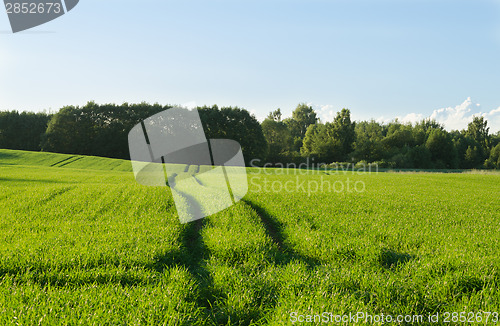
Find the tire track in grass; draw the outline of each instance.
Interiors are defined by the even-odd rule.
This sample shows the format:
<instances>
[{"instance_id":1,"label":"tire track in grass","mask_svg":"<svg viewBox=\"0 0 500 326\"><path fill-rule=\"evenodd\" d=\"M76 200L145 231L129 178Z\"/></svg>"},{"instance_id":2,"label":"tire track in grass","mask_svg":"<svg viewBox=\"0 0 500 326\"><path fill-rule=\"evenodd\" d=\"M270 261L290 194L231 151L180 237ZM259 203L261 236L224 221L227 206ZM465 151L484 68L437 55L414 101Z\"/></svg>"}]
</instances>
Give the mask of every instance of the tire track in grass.
<instances>
[{"instance_id":1,"label":"tire track in grass","mask_svg":"<svg viewBox=\"0 0 500 326\"><path fill-rule=\"evenodd\" d=\"M179 240L182 244L182 248L177 259L172 257L168 254L163 257L158 257L159 261L165 260L169 260L171 264L161 264L156 266L156 271L162 273L165 268L169 268L176 265L184 267L195 281L197 286L196 293L193 293L194 301L199 307L204 309L205 319L215 321L216 319L214 308L216 305L218 292L214 290L214 279L207 267L207 263L210 259L211 255L202 237L202 231L206 224L206 219L200 219L187 224L179 236Z\"/></svg>"},{"instance_id":2,"label":"tire track in grass","mask_svg":"<svg viewBox=\"0 0 500 326\"><path fill-rule=\"evenodd\" d=\"M179 240L182 244L180 256L182 264L196 281L198 287L198 291L196 300L199 306L206 308L210 315L212 313L212 308L215 304L216 299L212 290L214 286L213 278L206 266L206 262L210 260L210 253L202 237L202 230L206 224L207 219L199 219L186 224L180 235ZM201 216L201 207L194 204L190 209L192 216ZM196 203L195 199L187 194L181 192L180 194L184 197L191 203Z\"/></svg>"},{"instance_id":3,"label":"tire track in grass","mask_svg":"<svg viewBox=\"0 0 500 326\"><path fill-rule=\"evenodd\" d=\"M67 187L63 187L62 189L59 189L50 193L46 198L43 198L37 203L38 205L47 204L51 201L55 199L55 198L64 194L76 188L76 186L71 186Z\"/></svg>"},{"instance_id":4,"label":"tire track in grass","mask_svg":"<svg viewBox=\"0 0 500 326\"><path fill-rule=\"evenodd\" d=\"M180 250L170 250L156 256L151 263L144 264L132 262L123 267L118 273L114 270L106 271L100 270L101 267L120 267L121 263L114 264L108 260L99 261L94 264L85 266L91 272L87 275L72 275L68 271L75 267L72 263L66 266L58 266L57 270L51 271L51 267L43 264L35 264L27 268L24 273L20 273L19 265L6 266L0 263L0 278L7 276L14 278L21 284L33 282L43 287L48 286L63 288L67 286L85 286L91 284L105 285L110 284L117 284L123 286L144 286L156 282L156 278L146 275L136 275L129 270L135 267L141 267L152 272L156 272L162 274L172 268L179 267L185 268L186 270L196 282L198 290L192 294L193 300L198 306L206 309L206 318L210 318L211 308L215 303L215 297L211 293L213 286L213 281L206 267L205 259L209 259L209 253L202 239L201 231L204 225L204 220L200 219L183 225L177 237L180 244ZM75 187L69 187L50 194L53 198Z\"/></svg>"},{"instance_id":5,"label":"tire track in grass","mask_svg":"<svg viewBox=\"0 0 500 326\"><path fill-rule=\"evenodd\" d=\"M189 223L182 235L183 237L182 241L186 259L185 265L190 274L196 281L198 285L198 304L202 307L206 308L210 313L215 303L216 299L215 294L212 290L214 286L214 281L206 265L207 261L209 261L211 255L203 239L201 232L206 223L204 218L199 220Z\"/></svg>"},{"instance_id":6,"label":"tire track in grass","mask_svg":"<svg viewBox=\"0 0 500 326\"><path fill-rule=\"evenodd\" d=\"M242 199L242 203L248 206L255 211L260 220L260 222L264 227L268 235L282 253L290 254L293 256L292 259L296 259L305 262L308 266L312 267L314 265L321 265L321 261L315 258L306 256L300 254L290 247L284 243L285 241L285 237L283 233L283 225L275 218L267 212L266 213L265 209L252 202L248 200ZM204 183L199 179L195 176L193 176L196 182L201 186L205 187Z\"/></svg>"},{"instance_id":7,"label":"tire track in grass","mask_svg":"<svg viewBox=\"0 0 500 326\"><path fill-rule=\"evenodd\" d=\"M201 186L206 186L194 175L193 174L193 179Z\"/></svg>"},{"instance_id":8,"label":"tire track in grass","mask_svg":"<svg viewBox=\"0 0 500 326\"><path fill-rule=\"evenodd\" d=\"M67 165L70 164L74 163L79 160L84 158L82 157L84 156L79 156L81 157L77 157L73 160L68 160L64 162L65 163L59 165L58 167L62 167Z\"/></svg>"},{"instance_id":9,"label":"tire track in grass","mask_svg":"<svg viewBox=\"0 0 500 326\"><path fill-rule=\"evenodd\" d=\"M186 269L197 284L197 290L193 295L198 306L205 310L205 318L215 324L232 320L233 315L225 311L224 304L227 294L225 289L216 286L214 278L218 275L212 275L208 266L213 256L203 238L203 230L210 222L206 219L201 219L185 224L178 241L182 243L181 250L173 253L169 252L162 256L158 256L155 268L160 274L166 268L177 265ZM286 245L280 224L259 207L249 202L243 201L241 204L246 206L252 212L250 218L259 219L258 223L276 246L269 251L270 264L285 266L297 260L310 268L322 264L313 258L302 255ZM201 207L195 205L196 201L190 195L183 192L176 192L193 205L189 205L188 210L196 217L201 211ZM238 317L250 320L260 320L265 314L261 312L256 316L239 315ZM198 185L204 187L203 182L195 178ZM276 306L277 301L269 305Z\"/></svg>"},{"instance_id":10,"label":"tire track in grass","mask_svg":"<svg viewBox=\"0 0 500 326\"><path fill-rule=\"evenodd\" d=\"M208 219L204 218L185 224L178 241L182 243L181 250L176 253L177 257L172 257L172 253L167 253L162 257L158 257L157 271L162 272L163 268L177 264L186 269L197 284L197 290L193 295L198 307L204 310L204 316L209 323L215 325L232 320L232 315L225 311L224 304L228 294L225 289L217 286L215 279L219 275L214 275L212 269L208 267L213 257L217 257L205 242L203 235L204 228L209 226L212 222ZM190 213L196 213L201 211L201 207L195 205L189 207ZM178 191L177 192L181 195L189 202L195 199L188 194ZM286 264L294 259L301 260L298 255L282 263ZM238 318L253 320L255 318L241 315ZM276 249L273 249L272 257L282 256L275 253ZM205 188L201 180L196 180L198 184ZM275 259L272 263L276 264L280 259ZM259 314L258 319L263 317L263 314Z\"/></svg>"},{"instance_id":11,"label":"tire track in grass","mask_svg":"<svg viewBox=\"0 0 500 326\"><path fill-rule=\"evenodd\" d=\"M218 275L212 275L207 267L213 256L203 238L202 232L209 220L201 219L185 225L178 241L182 243L181 251L177 253L177 259L169 252L163 257L158 257L158 271L160 272L167 266L176 262L188 271L197 284L197 289L194 295L196 304L205 311L205 317L216 324L236 317L236 315L228 314L224 307L225 298L227 294L225 290L216 286L214 278ZM241 204L249 208L249 214L245 218L255 219L275 245L269 251L270 264L281 266L285 266L296 261L311 269L321 265L321 261L298 252L286 243L282 225L272 216L259 206L244 199ZM259 312L256 316L238 315L238 317L250 320L259 320L265 316L265 312ZM190 203L192 198L187 194L180 193ZM268 302L269 307L275 307L279 301ZM202 207L188 207L193 213ZM203 186L201 180L196 180L198 184Z\"/></svg>"},{"instance_id":12,"label":"tire track in grass","mask_svg":"<svg viewBox=\"0 0 500 326\"><path fill-rule=\"evenodd\" d=\"M286 243L286 238L283 231L284 225L261 207L249 200L243 199L242 202L253 210L266 230L267 234L276 245L280 254L275 257L275 263L279 265L286 265L295 260L303 263L310 268L322 265L324 263L318 259L300 253Z\"/></svg>"},{"instance_id":13,"label":"tire track in grass","mask_svg":"<svg viewBox=\"0 0 500 326\"><path fill-rule=\"evenodd\" d=\"M206 223L206 219L199 219L185 224L179 236L178 240L181 244L181 250L176 252L169 252L156 257L156 262L149 267L162 274L166 269L176 266L184 267L196 282L198 290L195 295L195 300L199 306L205 308L207 312L207 318L211 318L212 312L212 308L215 304L216 300L216 296L212 291L214 284L213 278L206 266L206 262L210 259L210 253L204 241L201 233ZM189 207L192 214L197 214L201 211L201 207L195 205ZM187 201L191 202L195 199L182 192L177 191L179 195L183 196Z\"/></svg>"},{"instance_id":14,"label":"tire track in grass","mask_svg":"<svg viewBox=\"0 0 500 326\"><path fill-rule=\"evenodd\" d=\"M308 274L311 278L315 275L324 275L324 266L328 266L328 262L307 255L299 252L293 248L290 244L287 244L287 239L284 231L285 225L270 214L265 209L249 200L243 198L242 202L254 211L258 217L265 228L269 236L276 245L279 251L278 256L275 257L274 264L282 266L293 265L294 262L304 264L308 270ZM366 293L361 286L355 283L343 282L339 280L335 283L335 288L347 295L351 295L359 300L366 300ZM276 311L278 309L281 300L288 300L295 297L289 297L287 292L281 292L281 286L277 286L281 296L274 301L267 302L266 310L261 316L266 322L275 319L272 312L269 316L266 311Z\"/></svg>"},{"instance_id":15,"label":"tire track in grass","mask_svg":"<svg viewBox=\"0 0 500 326\"><path fill-rule=\"evenodd\" d=\"M73 155L71 156L66 158L51 165L49 166L53 167L57 166L57 165L69 160L77 156Z\"/></svg>"}]
</instances>

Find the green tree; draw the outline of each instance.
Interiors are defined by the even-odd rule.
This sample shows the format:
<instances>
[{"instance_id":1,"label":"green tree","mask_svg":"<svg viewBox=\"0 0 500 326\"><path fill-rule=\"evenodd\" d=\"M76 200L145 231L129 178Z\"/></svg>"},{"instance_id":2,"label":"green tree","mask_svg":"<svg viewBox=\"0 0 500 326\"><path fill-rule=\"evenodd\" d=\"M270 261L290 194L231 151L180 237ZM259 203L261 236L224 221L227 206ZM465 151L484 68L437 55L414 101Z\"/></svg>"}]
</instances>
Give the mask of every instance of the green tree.
<instances>
[{"instance_id":1,"label":"green tree","mask_svg":"<svg viewBox=\"0 0 500 326\"><path fill-rule=\"evenodd\" d=\"M386 136L383 140L384 145L388 151L389 150L396 148L402 149L404 146L413 147L415 144L415 140L413 136L413 132L411 124L402 124L397 120L390 123L387 128L387 132Z\"/></svg>"},{"instance_id":2,"label":"green tree","mask_svg":"<svg viewBox=\"0 0 500 326\"><path fill-rule=\"evenodd\" d=\"M355 140L355 123L351 121L350 115L350 111L345 108L338 112L332 124L327 124L328 133L335 143L340 143L340 151L338 154L341 160L346 160L348 155L353 151L354 147L353 147Z\"/></svg>"},{"instance_id":3,"label":"green tree","mask_svg":"<svg viewBox=\"0 0 500 326\"><path fill-rule=\"evenodd\" d=\"M81 107L68 106L61 109L50 121L43 142L43 150L64 153L100 156L129 159L128 140L128 133L134 126L149 117L172 107L146 103L132 104L125 103L121 105L109 104L99 105L93 102L88 102L85 106ZM236 140L240 143L245 157L248 161L254 158L264 159L267 146L260 124L248 111L238 108L229 107L220 109L216 106L198 108L207 138L224 138Z\"/></svg>"},{"instance_id":4,"label":"green tree","mask_svg":"<svg viewBox=\"0 0 500 326\"><path fill-rule=\"evenodd\" d=\"M24 150L37 151L41 149L40 145L48 123L51 117L51 115L41 112L43 113L24 112L20 113L17 111L6 111L4 112L0 112L0 148L19 150Z\"/></svg>"},{"instance_id":5,"label":"green tree","mask_svg":"<svg viewBox=\"0 0 500 326\"><path fill-rule=\"evenodd\" d=\"M431 129L426 144L427 149L430 151L432 160L436 163L437 167L456 168L457 166L457 154L451 137L445 130L439 129Z\"/></svg>"},{"instance_id":6,"label":"green tree","mask_svg":"<svg viewBox=\"0 0 500 326\"><path fill-rule=\"evenodd\" d=\"M496 134L492 135L491 136L491 147L493 148L498 144L500 143L500 132L499 130Z\"/></svg>"},{"instance_id":7,"label":"green tree","mask_svg":"<svg viewBox=\"0 0 500 326\"><path fill-rule=\"evenodd\" d=\"M307 130L301 150L301 154L306 156L313 155L326 162L339 161L345 161L348 154L352 152L355 138L355 123L351 122L350 115L350 111L347 109L342 109L336 116L332 123L310 125Z\"/></svg>"},{"instance_id":8,"label":"green tree","mask_svg":"<svg viewBox=\"0 0 500 326\"><path fill-rule=\"evenodd\" d=\"M278 122L281 122L282 120L282 115L281 110L279 107L277 110L270 112L267 118L268 119Z\"/></svg>"},{"instance_id":9,"label":"green tree","mask_svg":"<svg viewBox=\"0 0 500 326\"><path fill-rule=\"evenodd\" d=\"M412 148L411 148L409 152L409 156L412 162L413 168L426 169L432 168L433 167L432 160L432 155L428 148L424 145L418 145Z\"/></svg>"},{"instance_id":10,"label":"green tree","mask_svg":"<svg viewBox=\"0 0 500 326\"><path fill-rule=\"evenodd\" d=\"M478 147L477 155L478 157L477 159L482 162L489 156L490 144L489 127L487 127L487 120L482 117L474 117L472 122L468 124L468 127L465 135L473 140L475 143L474 145Z\"/></svg>"},{"instance_id":11,"label":"green tree","mask_svg":"<svg viewBox=\"0 0 500 326\"><path fill-rule=\"evenodd\" d=\"M128 134L132 127L150 116L172 107L157 104L151 105L145 102L131 105L125 103L121 105L109 104L99 105L94 102L88 102L84 107L66 106L53 116L48 125L42 144L42 150L63 153L89 155L127 159L129 158L128 141Z\"/></svg>"},{"instance_id":12,"label":"green tree","mask_svg":"<svg viewBox=\"0 0 500 326\"><path fill-rule=\"evenodd\" d=\"M383 127L377 122L373 120L368 122L364 121L356 123L355 129L356 137L355 135L354 151L353 155L355 159L359 161L362 160L369 162L377 161L382 159L383 155L383 148L382 144L383 132Z\"/></svg>"},{"instance_id":13,"label":"green tree","mask_svg":"<svg viewBox=\"0 0 500 326\"><path fill-rule=\"evenodd\" d=\"M281 113L279 109L278 110L271 112L267 118L261 124L263 133L266 139L268 146L268 151L267 160L274 163L283 162L288 153L291 148L291 135L289 130L287 126L281 119Z\"/></svg>"},{"instance_id":14,"label":"green tree","mask_svg":"<svg viewBox=\"0 0 500 326\"><path fill-rule=\"evenodd\" d=\"M303 139L307 130L310 125L316 124L318 120L316 112L311 107L304 103L300 103L292 113L292 119L297 122L298 131L298 135Z\"/></svg>"},{"instance_id":15,"label":"green tree","mask_svg":"<svg viewBox=\"0 0 500 326\"><path fill-rule=\"evenodd\" d=\"M488 160L490 167L500 169L500 143L499 143L494 147L493 147L490 153L490 156Z\"/></svg>"},{"instance_id":16,"label":"green tree","mask_svg":"<svg viewBox=\"0 0 500 326\"><path fill-rule=\"evenodd\" d=\"M432 130L444 130L444 126L432 119L424 119L416 123L413 129L413 138L416 146L417 145L425 145L426 142Z\"/></svg>"},{"instance_id":17,"label":"green tree","mask_svg":"<svg viewBox=\"0 0 500 326\"><path fill-rule=\"evenodd\" d=\"M300 103L292 113L292 117L284 120L284 122L287 126L290 132L292 139L292 146L294 151L300 151L307 130L309 126L317 123L318 121L317 115L313 108L304 103Z\"/></svg>"},{"instance_id":18,"label":"green tree","mask_svg":"<svg viewBox=\"0 0 500 326\"><path fill-rule=\"evenodd\" d=\"M329 163L341 160L340 152L342 151L342 143L330 136L329 132L330 126L320 123L318 124L310 125L306 133L301 151L302 156L306 156L313 157L325 163Z\"/></svg>"},{"instance_id":19,"label":"green tree","mask_svg":"<svg viewBox=\"0 0 500 326\"><path fill-rule=\"evenodd\" d=\"M458 167L464 169L469 168L465 160L466 152L470 145L473 147L475 142L470 138L465 136L465 130L459 131L455 130L450 132L451 137L452 137L455 149L456 149L458 161Z\"/></svg>"},{"instance_id":20,"label":"green tree","mask_svg":"<svg viewBox=\"0 0 500 326\"><path fill-rule=\"evenodd\" d=\"M210 139L223 138L235 140L241 145L245 160L247 164L254 159L264 160L267 154L267 143L261 126L257 119L246 110L236 107L223 107L219 109L216 105L210 107L199 107L198 110L205 131L206 137Z\"/></svg>"},{"instance_id":21,"label":"green tree","mask_svg":"<svg viewBox=\"0 0 500 326\"><path fill-rule=\"evenodd\" d=\"M465 168L476 168L478 167L483 163L481 150L476 146L472 147L473 146L469 146L466 151L464 160L464 164Z\"/></svg>"}]
</instances>

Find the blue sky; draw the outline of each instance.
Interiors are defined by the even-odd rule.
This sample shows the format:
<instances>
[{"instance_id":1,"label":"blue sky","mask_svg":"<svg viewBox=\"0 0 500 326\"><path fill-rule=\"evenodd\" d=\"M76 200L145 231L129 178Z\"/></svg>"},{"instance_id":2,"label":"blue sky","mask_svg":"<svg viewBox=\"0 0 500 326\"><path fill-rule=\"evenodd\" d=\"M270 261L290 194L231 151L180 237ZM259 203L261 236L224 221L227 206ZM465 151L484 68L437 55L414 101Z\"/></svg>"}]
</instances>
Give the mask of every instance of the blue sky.
<instances>
[{"instance_id":1,"label":"blue sky","mask_svg":"<svg viewBox=\"0 0 500 326\"><path fill-rule=\"evenodd\" d=\"M500 1L462 0L349 1L289 0L175 1L81 0L78 6L63 17L26 32L11 34L6 12L0 13L0 110L55 110L65 105L83 105L90 99L100 103L147 102L167 104L238 106L248 109L261 119L278 107L287 117L299 102L311 103L324 121L332 119L334 113L344 107L349 108L355 119L377 119L387 121L397 117L408 122L433 115L450 129L461 128L475 113L487 116L493 131L500 128Z\"/></svg>"}]
</instances>

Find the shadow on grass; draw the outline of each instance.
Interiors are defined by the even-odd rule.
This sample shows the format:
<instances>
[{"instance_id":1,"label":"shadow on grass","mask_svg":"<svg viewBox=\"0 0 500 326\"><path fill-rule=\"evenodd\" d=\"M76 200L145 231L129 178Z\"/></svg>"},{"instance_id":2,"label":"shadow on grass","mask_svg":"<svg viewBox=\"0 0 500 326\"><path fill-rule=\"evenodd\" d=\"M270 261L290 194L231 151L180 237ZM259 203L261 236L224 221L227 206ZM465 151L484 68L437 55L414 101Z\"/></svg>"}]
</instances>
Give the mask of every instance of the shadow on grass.
<instances>
[{"instance_id":1,"label":"shadow on grass","mask_svg":"<svg viewBox=\"0 0 500 326\"><path fill-rule=\"evenodd\" d=\"M214 288L212 276L206 266L206 262L210 259L210 254L204 243L201 233L205 220L198 220L184 225L178 239L182 244L179 249L175 249L155 256L149 263L130 261L126 263L106 259L88 264L80 268L77 263L54 266L34 265L21 269L17 266L0 266L0 280L6 277L12 278L16 284L36 284L42 287L54 287L58 288L79 287L94 285L108 285L128 287L149 286L157 284L162 281L157 274L162 274L171 268L178 267L185 269L197 283L196 290L189 294L189 300L205 310L205 318L211 320L213 325L228 321L228 316L218 310L216 298L224 297L224 294ZM140 271L149 271L152 273L145 273Z\"/></svg>"},{"instance_id":2,"label":"shadow on grass","mask_svg":"<svg viewBox=\"0 0 500 326\"><path fill-rule=\"evenodd\" d=\"M242 202L251 207L256 212L260 219L260 221L264 226L269 236L277 246L278 252L274 254L275 263L281 265L286 265L295 260L303 263L310 268L313 268L322 264L321 260L299 253L293 248L286 244L283 229L283 225L263 208L252 202L247 200L242 200Z\"/></svg>"},{"instance_id":3,"label":"shadow on grass","mask_svg":"<svg viewBox=\"0 0 500 326\"><path fill-rule=\"evenodd\" d=\"M64 159L54 163L49 166L54 167L60 164L68 161L76 157L77 156L73 155L71 156L70 156Z\"/></svg>"},{"instance_id":4,"label":"shadow on grass","mask_svg":"<svg viewBox=\"0 0 500 326\"><path fill-rule=\"evenodd\" d=\"M481 291L485 287L485 283L484 281L477 277L469 276L460 276L457 280L457 288L460 294L465 294L477 292Z\"/></svg>"},{"instance_id":5,"label":"shadow on grass","mask_svg":"<svg viewBox=\"0 0 500 326\"><path fill-rule=\"evenodd\" d=\"M0 266L0 279L5 276L12 276L21 283L29 281L36 283L42 286L57 286L99 284L115 284L139 286L154 283L154 279L149 279L153 274L141 276L133 275L138 271L142 270L162 273L173 267L183 267L201 283L206 283L203 278L208 274L204 268L203 260L208 257L200 233L202 225L202 219L188 224L179 235L179 239L183 244L180 249L176 249L157 255L149 262L130 261L124 262L112 257L106 257L85 263L81 266L78 261L63 263L55 265L48 265L34 260L21 268L17 266Z\"/></svg>"},{"instance_id":6,"label":"shadow on grass","mask_svg":"<svg viewBox=\"0 0 500 326\"><path fill-rule=\"evenodd\" d=\"M4 149L0 149L0 160L7 159L15 158L19 156L20 155L12 154L14 153L5 152Z\"/></svg>"},{"instance_id":7,"label":"shadow on grass","mask_svg":"<svg viewBox=\"0 0 500 326\"><path fill-rule=\"evenodd\" d=\"M154 262L145 268L161 273L165 270L174 266L180 266L185 268L197 282L198 288L200 292L198 296L200 305L206 308L211 308L215 299L214 295L211 291L213 287L213 280L209 272L206 267L206 262L210 259L210 254L205 244L201 235L201 230L205 224L205 220L201 219L187 224L181 233L179 239L182 244L181 250L168 252L162 255L156 256Z\"/></svg>"},{"instance_id":8,"label":"shadow on grass","mask_svg":"<svg viewBox=\"0 0 500 326\"><path fill-rule=\"evenodd\" d=\"M380 265L388 269L396 268L403 265L407 263L415 257L411 255L406 253L402 253L389 249L385 248L381 250L381 251L378 257L378 261Z\"/></svg>"}]
</instances>

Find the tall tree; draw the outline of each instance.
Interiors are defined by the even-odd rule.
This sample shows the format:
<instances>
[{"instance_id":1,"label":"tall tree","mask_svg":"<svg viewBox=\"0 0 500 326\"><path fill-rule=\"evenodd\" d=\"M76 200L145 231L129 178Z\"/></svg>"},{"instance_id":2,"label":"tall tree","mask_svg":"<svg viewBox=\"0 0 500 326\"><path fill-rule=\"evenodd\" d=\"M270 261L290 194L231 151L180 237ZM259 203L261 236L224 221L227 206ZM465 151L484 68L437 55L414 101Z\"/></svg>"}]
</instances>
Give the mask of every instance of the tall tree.
<instances>
[{"instance_id":1,"label":"tall tree","mask_svg":"<svg viewBox=\"0 0 500 326\"><path fill-rule=\"evenodd\" d=\"M3 112L0 112L0 148L19 150L25 150L36 151L40 150L41 143L43 134L44 134L51 116L43 112L41 113L24 112L20 113L17 111L7 111Z\"/></svg>"},{"instance_id":2,"label":"tall tree","mask_svg":"<svg viewBox=\"0 0 500 326\"><path fill-rule=\"evenodd\" d=\"M351 122L350 115L350 111L347 109L342 109L337 115L332 123L310 125L307 130L303 145L301 152L302 155L314 155L327 162L338 161L344 161L347 159L347 155L353 151L353 146L355 138L355 123Z\"/></svg>"},{"instance_id":3,"label":"tall tree","mask_svg":"<svg viewBox=\"0 0 500 326\"><path fill-rule=\"evenodd\" d=\"M436 162L436 166L440 167L451 168L456 168L458 164L457 163L457 154L451 137L445 130L439 129L432 129L428 138L426 142L426 146L430 152L432 156L432 160Z\"/></svg>"},{"instance_id":4,"label":"tall tree","mask_svg":"<svg viewBox=\"0 0 500 326\"><path fill-rule=\"evenodd\" d=\"M444 126L432 119L423 119L415 124L415 125L412 132L413 132L413 138L416 145L425 145L426 142L431 132L432 131L436 129L440 130L444 130Z\"/></svg>"},{"instance_id":5,"label":"tall tree","mask_svg":"<svg viewBox=\"0 0 500 326\"><path fill-rule=\"evenodd\" d=\"M468 124L468 128L466 132L466 136L471 138L476 142L478 149L478 154L483 162L489 154L489 146L490 144L489 127L487 127L487 120L482 117L474 117L472 122Z\"/></svg>"},{"instance_id":6,"label":"tall tree","mask_svg":"<svg viewBox=\"0 0 500 326\"><path fill-rule=\"evenodd\" d=\"M355 152L354 155L355 159L370 162L381 160L383 156L383 152L382 139L384 137L383 132L383 128L377 121L372 120L368 122L366 120L356 124L355 129L356 137L355 135L356 140L354 144L354 148Z\"/></svg>"},{"instance_id":7,"label":"tall tree","mask_svg":"<svg viewBox=\"0 0 500 326\"><path fill-rule=\"evenodd\" d=\"M281 122L282 120L282 115L281 110L279 107L277 110L270 112L267 118L268 119L278 122Z\"/></svg>"},{"instance_id":8,"label":"tall tree","mask_svg":"<svg viewBox=\"0 0 500 326\"><path fill-rule=\"evenodd\" d=\"M306 132L309 126L316 124L318 120L317 115L313 108L304 103L300 103L292 113L292 117L284 120L285 123L289 129L292 137L293 147L294 150L299 151L302 146L302 143L306 134Z\"/></svg>"},{"instance_id":9,"label":"tall tree","mask_svg":"<svg viewBox=\"0 0 500 326\"><path fill-rule=\"evenodd\" d=\"M329 163L342 160L342 156L340 154L342 150L342 144L338 139L334 139L329 133L330 126L320 123L316 124L310 125L306 133L301 150L301 155L315 158L325 163Z\"/></svg>"},{"instance_id":10,"label":"tall tree","mask_svg":"<svg viewBox=\"0 0 500 326\"><path fill-rule=\"evenodd\" d=\"M348 155L353 151L353 147L355 140L355 123L351 121L350 114L350 110L344 108L335 116L333 123L327 124L328 130L330 137L340 144L340 151L339 156L342 160L346 160Z\"/></svg>"},{"instance_id":11,"label":"tall tree","mask_svg":"<svg viewBox=\"0 0 500 326\"><path fill-rule=\"evenodd\" d=\"M236 107L224 107L219 109L216 105L210 107L206 106L197 108L205 131L206 137L214 139L219 138L226 138L238 141L242 148L245 160L247 164L254 159L258 159L263 160L267 154L267 144L260 124L255 117L246 110Z\"/></svg>"},{"instance_id":12,"label":"tall tree","mask_svg":"<svg viewBox=\"0 0 500 326\"><path fill-rule=\"evenodd\" d=\"M281 112L279 108L278 110L271 112L265 120L261 124L263 133L266 139L268 146L268 152L267 159L269 162L276 163L280 162L283 163L284 158L288 153L291 148L291 134L285 123L281 119Z\"/></svg>"},{"instance_id":13,"label":"tall tree","mask_svg":"<svg viewBox=\"0 0 500 326\"><path fill-rule=\"evenodd\" d=\"M292 113L292 117L297 123L299 135L302 138L304 138L308 127L311 125L316 124L317 120L317 115L313 108L304 103L300 103Z\"/></svg>"},{"instance_id":14,"label":"tall tree","mask_svg":"<svg viewBox=\"0 0 500 326\"><path fill-rule=\"evenodd\" d=\"M500 143L499 143L491 150L490 155L490 157L488 161L489 165L494 168L500 169Z\"/></svg>"},{"instance_id":15,"label":"tall tree","mask_svg":"<svg viewBox=\"0 0 500 326\"><path fill-rule=\"evenodd\" d=\"M415 146L415 141L411 124L403 124L396 120L388 124L386 137L382 140L385 146L389 153L391 149L399 148L400 149L406 146L411 147Z\"/></svg>"},{"instance_id":16,"label":"tall tree","mask_svg":"<svg viewBox=\"0 0 500 326\"><path fill-rule=\"evenodd\" d=\"M465 153L464 162L464 167L469 169L474 168L480 167L483 161L482 153L480 149L476 146L468 146L468 147Z\"/></svg>"}]
</instances>

